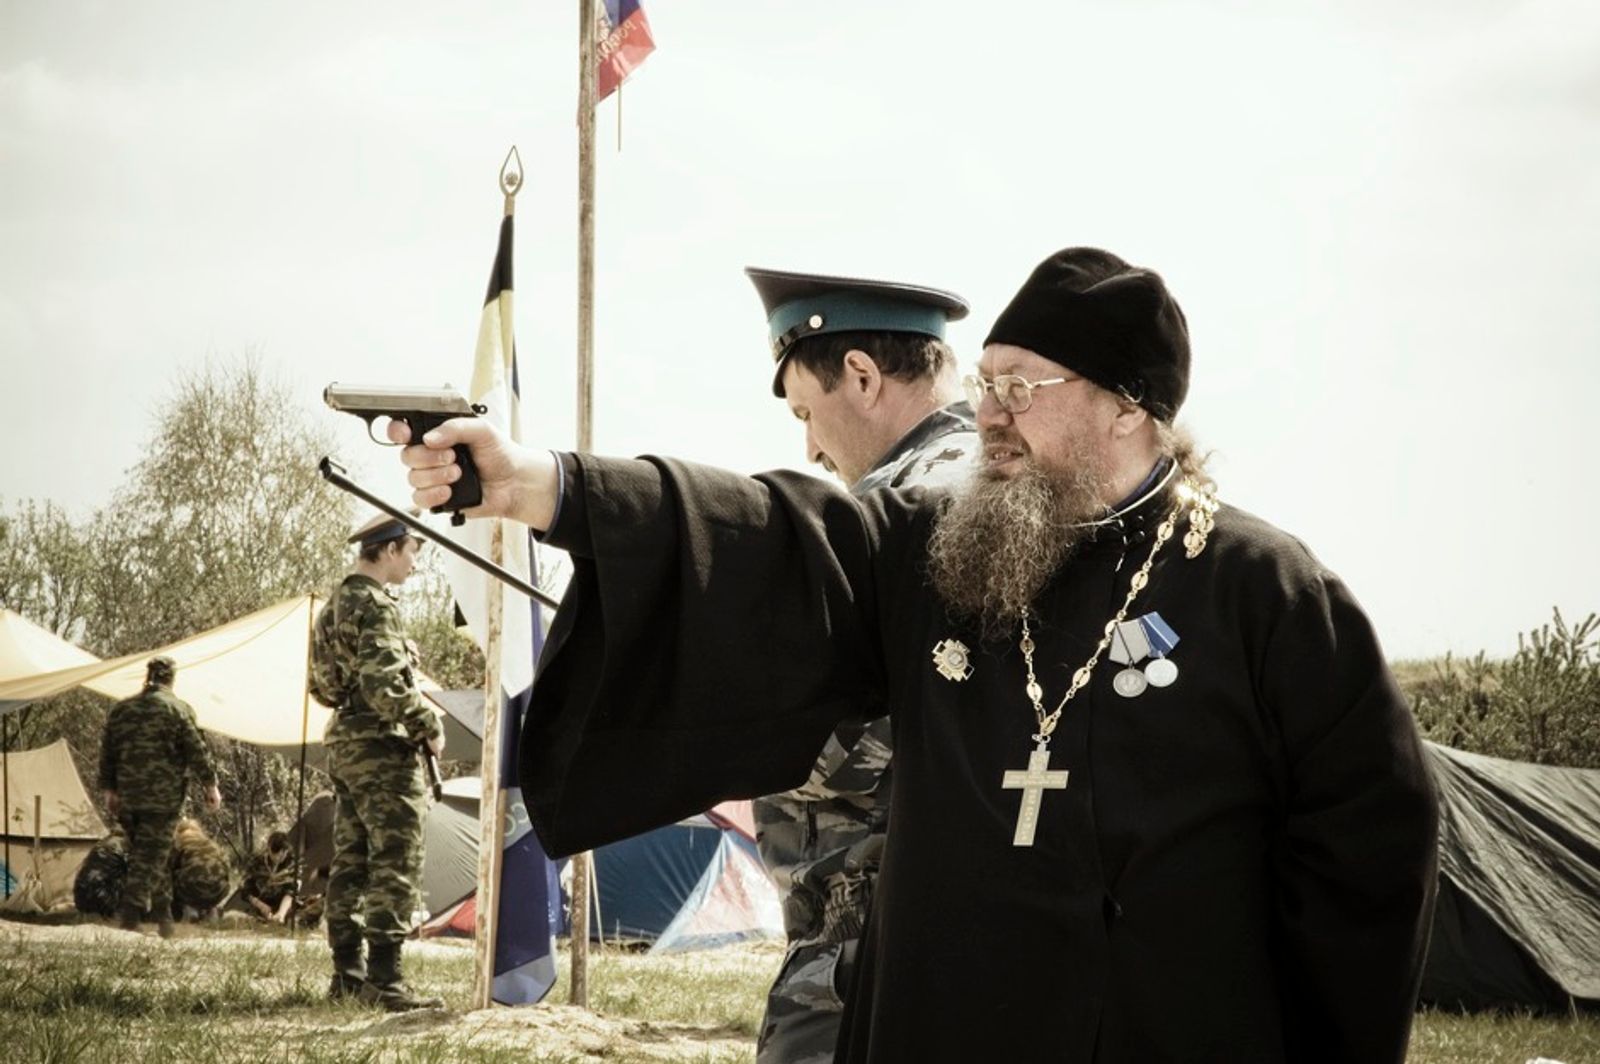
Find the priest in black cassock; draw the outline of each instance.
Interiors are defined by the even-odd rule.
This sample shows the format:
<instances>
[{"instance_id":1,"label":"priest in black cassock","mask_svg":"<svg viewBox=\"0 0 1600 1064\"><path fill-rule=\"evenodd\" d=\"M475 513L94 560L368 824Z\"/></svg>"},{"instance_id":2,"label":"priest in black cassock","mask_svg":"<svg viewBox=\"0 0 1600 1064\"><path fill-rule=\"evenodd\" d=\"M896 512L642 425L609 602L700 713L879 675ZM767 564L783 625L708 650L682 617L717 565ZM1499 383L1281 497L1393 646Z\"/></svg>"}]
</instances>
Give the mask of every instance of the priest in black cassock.
<instances>
[{"instance_id":1,"label":"priest in black cassock","mask_svg":"<svg viewBox=\"0 0 1600 1064\"><path fill-rule=\"evenodd\" d=\"M1300 541L1218 500L1190 442L1173 425L1190 377L1187 323L1159 276L1097 249L1070 248L1041 263L994 324L970 389L983 445L971 482L951 494L885 491L856 499L821 481L783 471L749 478L663 458L624 460L521 450L473 419L449 422L403 452L419 505L440 504L459 473L449 446L470 445L486 489L482 513L515 516L573 555L574 576L544 651L519 753L531 819L550 853L571 853L666 823L727 798L779 792L803 779L827 733L845 717L891 715L897 768L887 848L837 1051L839 1061L1286 1062L1387 1063L1404 1059L1435 887L1436 805L1407 706L1355 597Z\"/></svg>"}]
</instances>

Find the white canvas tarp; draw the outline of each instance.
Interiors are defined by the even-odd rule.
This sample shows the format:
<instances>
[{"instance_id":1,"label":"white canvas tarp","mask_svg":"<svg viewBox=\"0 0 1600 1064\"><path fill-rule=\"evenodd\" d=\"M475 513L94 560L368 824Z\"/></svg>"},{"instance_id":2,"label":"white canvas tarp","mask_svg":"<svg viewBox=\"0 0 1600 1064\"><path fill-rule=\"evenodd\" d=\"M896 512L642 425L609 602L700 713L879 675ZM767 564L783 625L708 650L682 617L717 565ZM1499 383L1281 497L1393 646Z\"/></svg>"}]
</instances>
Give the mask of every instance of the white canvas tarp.
<instances>
[{"instance_id":1,"label":"white canvas tarp","mask_svg":"<svg viewBox=\"0 0 1600 1064\"><path fill-rule=\"evenodd\" d=\"M96 656L28 620L11 609L0 609L0 683L45 673L99 662Z\"/></svg>"},{"instance_id":2,"label":"white canvas tarp","mask_svg":"<svg viewBox=\"0 0 1600 1064\"><path fill-rule=\"evenodd\" d=\"M118 700L136 694L143 686L148 659L164 654L178 663L174 692L192 706L202 729L258 745L279 748L319 744L331 710L306 694L310 630L323 599L304 594L169 645L102 661L17 617L18 624L0 630L0 636L14 629L25 634L9 644L0 642L0 713L81 686ZM27 662L24 649L7 652L7 647L33 647L38 661L70 661L70 653L81 656L79 663L57 664L48 671L6 673L7 662ZM418 671L417 684L430 698L438 695L438 684ZM54 640L62 646L50 648L47 641ZM467 744L458 744L465 755Z\"/></svg>"},{"instance_id":3,"label":"white canvas tarp","mask_svg":"<svg viewBox=\"0 0 1600 1064\"><path fill-rule=\"evenodd\" d=\"M308 595L288 600L173 644L114 659L86 663L0 681L0 706L30 703L81 686L119 700L137 693L143 685L146 661L159 654L174 658L178 668L174 692L192 706L202 729L256 744L271 746L298 745L304 735L311 743L319 742L330 711L306 695L308 636L320 600Z\"/></svg>"}]
</instances>

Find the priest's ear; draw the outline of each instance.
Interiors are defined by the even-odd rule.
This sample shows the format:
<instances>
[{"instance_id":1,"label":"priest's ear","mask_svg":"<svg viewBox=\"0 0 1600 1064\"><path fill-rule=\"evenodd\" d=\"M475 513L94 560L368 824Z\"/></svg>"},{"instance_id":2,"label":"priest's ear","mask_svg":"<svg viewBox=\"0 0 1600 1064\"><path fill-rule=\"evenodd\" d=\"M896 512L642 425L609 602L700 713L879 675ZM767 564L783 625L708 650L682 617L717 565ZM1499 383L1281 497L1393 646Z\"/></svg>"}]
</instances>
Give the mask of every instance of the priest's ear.
<instances>
[{"instance_id":1,"label":"priest's ear","mask_svg":"<svg viewBox=\"0 0 1600 1064\"><path fill-rule=\"evenodd\" d=\"M842 386L848 388L851 398L857 400L864 408L869 408L876 403L883 386L883 376L874 359L863 350L853 348L844 355L842 362Z\"/></svg>"},{"instance_id":2,"label":"priest's ear","mask_svg":"<svg viewBox=\"0 0 1600 1064\"><path fill-rule=\"evenodd\" d=\"M1123 438L1131 436L1148 426L1153 426L1150 414L1146 409L1124 392L1111 394L1117 409L1112 422L1112 434L1114 438Z\"/></svg>"}]
</instances>

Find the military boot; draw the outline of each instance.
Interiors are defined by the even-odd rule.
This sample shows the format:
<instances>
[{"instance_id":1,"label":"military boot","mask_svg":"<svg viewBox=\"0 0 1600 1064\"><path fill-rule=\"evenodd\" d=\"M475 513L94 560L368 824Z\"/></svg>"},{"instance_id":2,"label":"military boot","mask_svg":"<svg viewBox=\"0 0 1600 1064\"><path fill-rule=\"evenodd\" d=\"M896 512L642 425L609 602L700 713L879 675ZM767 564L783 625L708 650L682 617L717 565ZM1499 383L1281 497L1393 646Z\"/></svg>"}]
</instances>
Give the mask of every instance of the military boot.
<instances>
[{"instance_id":1,"label":"military boot","mask_svg":"<svg viewBox=\"0 0 1600 1064\"><path fill-rule=\"evenodd\" d=\"M337 942L332 944L334 972L330 982L328 997L334 1001L357 996L361 991L368 972L363 951L364 942L359 937L352 942Z\"/></svg>"},{"instance_id":2,"label":"military boot","mask_svg":"<svg viewBox=\"0 0 1600 1064\"><path fill-rule=\"evenodd\" d=\"M442 999L417 996L403 981L401 969L401 941L370 943L367 979L360 992L360 1000L366 1004L377 1005L388 1011L397 1012L428 1008L443 1008Z\"/></svg>"},{"instance_id":3,"label":"military boot","mask_svg":"<svg viewBox=\"0 0 1600 1064\"><path fill-rule=\"evenodd\" d=\"M123 930L132 931L137 931L141 924L143 913L139 908L129 905L124 905L119 909L118 922L118 927Z\"/></svg>"}]
</instances>

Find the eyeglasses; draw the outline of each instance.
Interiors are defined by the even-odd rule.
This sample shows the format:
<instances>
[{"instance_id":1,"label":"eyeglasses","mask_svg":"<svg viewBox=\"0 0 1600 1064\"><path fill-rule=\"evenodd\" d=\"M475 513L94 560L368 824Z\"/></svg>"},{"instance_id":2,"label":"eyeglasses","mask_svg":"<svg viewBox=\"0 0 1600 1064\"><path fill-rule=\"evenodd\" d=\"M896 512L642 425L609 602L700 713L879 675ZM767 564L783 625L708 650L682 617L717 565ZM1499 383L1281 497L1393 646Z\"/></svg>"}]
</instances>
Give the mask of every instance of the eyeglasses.
<instances>
[{"instance_id":1,"label":"eyeglasses","mask_svg":"<svg viewBox=\"0 0 1600 1064\"><path fill-rule=\"evenodd\" d=\"M1032 381L1015 374L1002 374L990 379L978 374L972 374L964 377L962 382L968 399L976 412L986 395L992 390L1000 407L1011 414L1021 414L1031 407L1033 389L1086 379L1082 377L1061 377Z\"/></svg>"}]
</instances>

